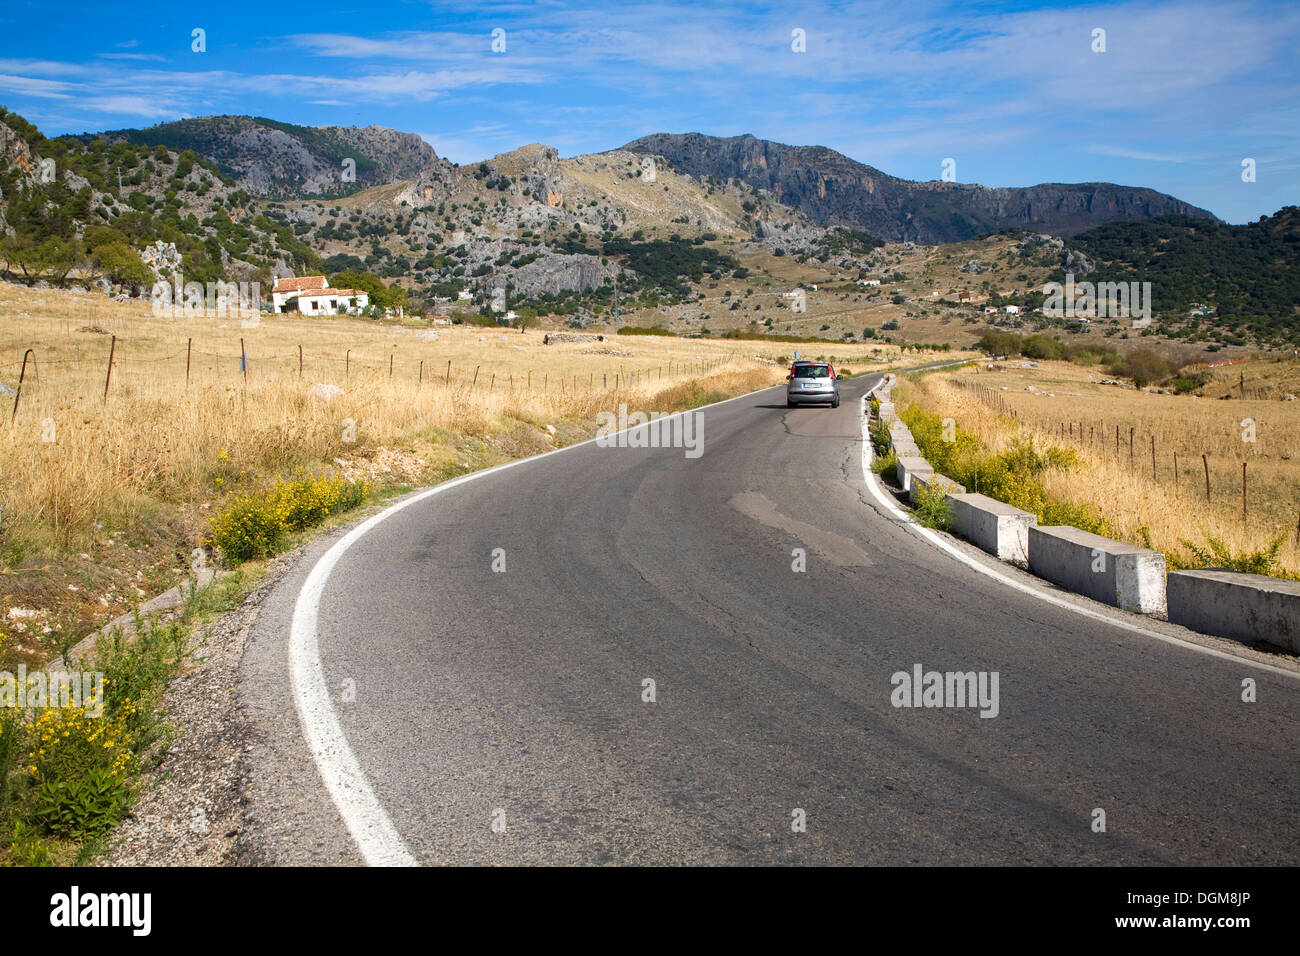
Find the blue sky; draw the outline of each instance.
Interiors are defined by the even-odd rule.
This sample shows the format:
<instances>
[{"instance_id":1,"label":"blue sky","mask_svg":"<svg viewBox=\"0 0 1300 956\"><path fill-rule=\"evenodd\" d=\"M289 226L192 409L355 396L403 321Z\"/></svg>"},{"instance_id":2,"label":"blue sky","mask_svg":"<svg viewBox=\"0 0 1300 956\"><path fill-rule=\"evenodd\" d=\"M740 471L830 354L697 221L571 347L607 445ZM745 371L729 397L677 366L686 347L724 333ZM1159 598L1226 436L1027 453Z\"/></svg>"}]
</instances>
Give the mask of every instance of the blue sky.
<instances>
[{"instance_id":1,"label":"blue sky","mask_svg":"<svg viewBox=\"0 0 1300 956\"><path fill-rule=\"evenodd\" d=\"M1236 223L1300 202L1300 5L1293 3L1162 2L1077 4L928 2L769 4L570 2L563 0L455 4L412 0L142 5L8 0L0 12L0 29L21 40L0 57L0 102L54 134L148 125L189 116L239 112L308 125L383 125L421 134L440 154L464 163L536 141L553 145L566 155L610 149L649 132L746 133L791 144L829 146L894 176L939 179L944 158L954 158L957 181L1004 186L1051 182L1108 181L1166 191ZM1256 182L1242 182L1242 160L1255 159ZM194 29L205 30L205 52L192 51ZM504 52L492 52L493 30L504 30ZM1105 53L1092 51L1097 28L1105 30ZM795 29L803 31L805 52L793 50Z\"/></svg>"}]
</instances>

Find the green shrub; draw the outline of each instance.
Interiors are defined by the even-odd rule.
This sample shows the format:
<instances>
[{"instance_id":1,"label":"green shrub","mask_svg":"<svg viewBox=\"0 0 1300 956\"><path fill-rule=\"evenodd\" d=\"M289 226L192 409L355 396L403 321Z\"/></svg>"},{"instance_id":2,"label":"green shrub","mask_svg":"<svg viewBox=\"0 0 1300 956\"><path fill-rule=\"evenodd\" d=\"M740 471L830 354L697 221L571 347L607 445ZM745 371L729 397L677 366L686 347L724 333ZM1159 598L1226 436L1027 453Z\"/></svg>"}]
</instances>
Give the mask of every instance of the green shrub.
<instances>
[{"instance_id":1,"label":"green shrub","mask_svg":"<svg viewBox=\"0 0 1300 956\"><path fill-rule=\"evenodd\" d=\"M11 789L8 784L10 773L17 767L22 748L22 731L20 715L16 708L0 708L0 827L8 827L11 799Z\"/></svg>"},{"instance_id":2,"label":"green shrub","mask_svg":"<svg viewBox=\"0 0 1300 956\"><path fill-rule=\"evenodd\" d=\"M877 421L870 429L870 435L876 457L892 454L891 450L890 431L889 427L882 422Z\"/></svg>"},{"instance_id":3,"label":"green shrub","mask_svg":"<svg viewBox=\"0 0 1300 956\"><path fill-rule=\"evenodd\" d=\"M271 488L261 492L234 496L210 521L209 543L219 547L224 557L234 563L273 555L284 548L288 533L303 530L321 523L329 516L351 510L363 502L370 490L368 483L321 476L308 476L291 482L279 481Z\"/></svg>"},{"instance_id":4,"label":"green shrub","mask_svg":"<svg viewBox=\"0 0 1300 956\"><path fill-rule=\"evenodd\" d=\"M1289 530L1284 530L1265 547L1255 552L1233 552L1229 546L1219 538L1205 534L1205 543L1200 545L1185 539L1182 544L1192 556L1189 561L1178 560L1170 556L1171 564L1176 563L1179 569L1196 569L1213 568L1251 574L1290 577L1296 576L1282 573L1277 566L1277 556L1288 535ZM1149 546L1149 535L1144 537Z\"/></svg>"},{"instance_id":5,"label":"green shrub","mask_svg":"<svg viewBox=\"0 0 1300 956\"><path fill-rule=\"evenodd\" d=\"M284 505L281 501L262 495L238 495L227 502L221 511L210 519L210 543L218 547L226 560L237 563L256 558L267 557L281 550L286 533L285 514L275 509Z\"/></svg>"},{"instance_id":6,"label":"green shrub","mask_svg":"<svg viewBox=\"0 0 1300 956\"><path fill-rule=\"evenodd\" d=\"M624 335L663 336L672 337L677 334L669 330L655 327L647 327L631 326L630 325L621 327L617 330L617 334Z\"/></svg>"},{"instance_id":7,"label":"green shrub","mask_svg":"<svg viewBox=\"0 0 1300 956\"><path fill-rule=\"evenodd\" d=\"M42 837L40 828L17 818L8 832L8 854L4 861L4 865L16 867L42 867L56 865L49 846Z\"/></svg>"},{"instance_id":8,"label":"green shrub","mask_svg":"<svg viewBox=\"0 0 1300 956\"><path fill-rule=\"evenodd\" d=\"M945 490L932 485L922 488L917 486L913 493L914 514L920 524L926 527L946 531L951 527L953 518Z\"/></svg>"},{"instance_id":9,"label":"green shrub","mask_svg":"<svg viewBox=\"0 0 1300 956\"><path fill-rule=\"evenodd\" d=\"M129 791L123 780L104 768L94 768L80 776L66 779L44 780L37 784L32 793L34 819L56 836L74 839L82 839L102 834L119 823L129 805Z\"/></svg>"},{"instance_id":10,"label":"green shrub","mask_svg":"<svg viewBox=\"0 0 1300 956\"><path fill-rule=\"evenodd\" d=\"M896 455L891 451L883 454L878 454L874 459L872 463L872 471L878 475L896 475L898 459Z\"/></svg>"}]
</instances>

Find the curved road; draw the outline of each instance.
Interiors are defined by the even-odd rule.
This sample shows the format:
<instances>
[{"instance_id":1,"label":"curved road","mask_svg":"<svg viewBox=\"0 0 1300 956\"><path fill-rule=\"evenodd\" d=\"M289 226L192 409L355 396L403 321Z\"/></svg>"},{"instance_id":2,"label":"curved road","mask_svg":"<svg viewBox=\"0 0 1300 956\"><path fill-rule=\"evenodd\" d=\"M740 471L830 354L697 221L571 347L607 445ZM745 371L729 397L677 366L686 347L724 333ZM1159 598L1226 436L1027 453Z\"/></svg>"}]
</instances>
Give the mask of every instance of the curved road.
<instances>
[{"instance_id":1,"label":"curved road","mask_svg":"<svg viewBox=\"0 0 1300 956\"><path fill-rule=\"evenodd\" d=\"M421 863L1293 864L1300 861L1299 681L1294 676L1170 643L1045 602L992 579L924 540L868 492L862 478L861 397L879 375L844 382L842 407L786 410L782 386L704 409L702 456L688 459L682 449L580 446L467 480L417 501L359 536L336 562L313 609L321 672L331 697L321 721L336 721L365 780L349 782L341 802L380 808L382 844ZM337 536L318 544L282 583L254 633L244 680L263 745L254 814L277 862L359 862L362 858L312 765L287 691L289 629L304 577ZM998 672L998 713L985 719L976 708L894 708L891 674L925 670ZM1257 703L1241 701L1243 678L1257 681ZM806 571L794 571L795 549L806 550Z\"/></svg>"}]
</instances>

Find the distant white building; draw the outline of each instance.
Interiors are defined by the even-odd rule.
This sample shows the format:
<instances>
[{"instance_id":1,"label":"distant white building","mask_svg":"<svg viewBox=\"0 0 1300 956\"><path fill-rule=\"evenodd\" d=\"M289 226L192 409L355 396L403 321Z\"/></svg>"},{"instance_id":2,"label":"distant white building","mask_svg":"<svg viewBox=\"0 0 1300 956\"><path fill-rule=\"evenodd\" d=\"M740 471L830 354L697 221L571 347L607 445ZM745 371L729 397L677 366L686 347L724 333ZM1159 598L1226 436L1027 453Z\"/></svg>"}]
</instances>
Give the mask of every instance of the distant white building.
<instances>
[{"instance_id":1,"label":"distant white building","mask_svg":"<svg viewBox=\"0 0 1300 956\"><path fill-rule=\"evenodd\" d=\"M308 315L337 314L341 311L351 314L359 314L369 306L369 295L363 290L329 288L325 276L281 277L275 280L272 297L273 312L277 313L296 312Z\"/></svg>"},{"instance_id":2,"label":"distant white building","mask_svg":"<svg viewBox=\"0 0 1300 956\"><path fill-rule=\"evenodd\" d=\"M1008 305L1004 307L1005 313L1011 315L1018 315L1020 311L1019 306L1013 305Z\"/></svg>"},{"instance_id":3,"label":"distant white building","mask_svg":"<svg viewBox=\"0 0 1300 956\"><path fill-rule=\"evenodd\" d=\"M310 292L323 290L328 286L325 276L306 276L304 277L292 277L274 278L272 297L273 312L278 314L296 308L296 301L301 292Z\"/></svg>"},{"instance_id":4,"label":"distant white building","mask_svg":"<svg viewBox=\"0 0 1300 956\"><path fill-rule=\"evenodd\" d=\"M870 286L872 287L880 285L880 280L876 279L859 279L856 284L863 286Z\"/></svg>"},{"instance_id":5,"label":"distant white building","mask_svg":"<svg viewBox=\"0 0 1300 956\"><path fill-rule=\"evenodd\" d=\"M317 291L300 293L296 301L297 311L309 315L324 315L337 314L341 312L354 315L363 312L369 305L368 293L362 290L325 288Z\"/></svg>"}]
</instances>

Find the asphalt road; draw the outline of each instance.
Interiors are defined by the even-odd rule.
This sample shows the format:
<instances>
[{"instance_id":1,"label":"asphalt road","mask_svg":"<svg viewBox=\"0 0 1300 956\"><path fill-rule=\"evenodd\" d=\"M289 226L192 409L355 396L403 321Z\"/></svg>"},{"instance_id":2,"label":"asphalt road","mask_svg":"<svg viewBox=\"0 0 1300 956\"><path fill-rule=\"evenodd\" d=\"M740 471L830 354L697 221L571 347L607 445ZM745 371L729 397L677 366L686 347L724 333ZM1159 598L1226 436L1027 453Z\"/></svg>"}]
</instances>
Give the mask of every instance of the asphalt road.
<instances>
[{"instance_id":1,"label":"asphalt road","mask_svg":"<svg viewBox=\"0 0 1300 956\"><path fill-rule=\"evenodd\" d=\"M1294 864L1300 860L1299 680L1168 643L1056 607L990 579L928 543L877 504L863 484L860 398L879 376L845 381L842 407L786 409L781 387L704 409L702 456L688 459L681 448L576 447L457 485L416 503L356 539L334 568L320 598L316 630L321 666L341 730L402 845L420 863ZM322 542L284 582L256 631L243 678L264 743L254 812L272 862L358 862L361 858L312 764L287 691L287 626L306 571L337 538ZM998 713L985 719L976 708L895 708L891 674L923 670L998 672ZM1243 678L1257 681L1257 702L1241 701ZM794 571L795 549L806 550L806 571Z\"/></svg>"}]
</instances>

